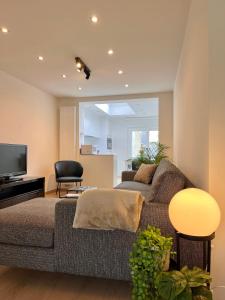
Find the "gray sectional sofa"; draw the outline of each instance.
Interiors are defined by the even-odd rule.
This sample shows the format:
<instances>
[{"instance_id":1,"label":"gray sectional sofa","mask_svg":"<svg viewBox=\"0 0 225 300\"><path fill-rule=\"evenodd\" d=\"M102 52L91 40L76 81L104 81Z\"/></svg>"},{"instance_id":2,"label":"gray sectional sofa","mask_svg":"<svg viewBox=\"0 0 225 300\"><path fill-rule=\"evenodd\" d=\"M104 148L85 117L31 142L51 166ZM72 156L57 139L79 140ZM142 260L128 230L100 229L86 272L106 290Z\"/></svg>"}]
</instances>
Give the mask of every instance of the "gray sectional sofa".
<instances>
[{"instance_id":1,"label":"gray sectional sofa","mask_svg":"<svg viewBox=\"0 0 225 300\"><path fill-rule=\"evenodd\" d=\"M76 201L72 199L57 199L38 198L6 208L0 210L0 264L4 265L50 271L62 272L81 275L126 280L130 280L130 272L128 264L129 253L136 238L136 234L120 230L111 231L97 230L75 229L72 228L73 221L76 209ZM123 182L115 188L125 189L140 190L149 202L144 204L141 217L140 229L146 228L148 224L159 227L164 235L175 237L175 233L173 228L170 223L168 216L168 204L173 195L180 190L187 187L192 186L185 176L172 164L168 161L164 159L157 168L151 185L144 185L140 183L132 181L135 172L127 172L123 173ZM181 262L190 266L196 265L201 267L201 263L202 259L200 245L195 242L183 241L182 248L183 249Z\"/></svg>"}]
</instances>

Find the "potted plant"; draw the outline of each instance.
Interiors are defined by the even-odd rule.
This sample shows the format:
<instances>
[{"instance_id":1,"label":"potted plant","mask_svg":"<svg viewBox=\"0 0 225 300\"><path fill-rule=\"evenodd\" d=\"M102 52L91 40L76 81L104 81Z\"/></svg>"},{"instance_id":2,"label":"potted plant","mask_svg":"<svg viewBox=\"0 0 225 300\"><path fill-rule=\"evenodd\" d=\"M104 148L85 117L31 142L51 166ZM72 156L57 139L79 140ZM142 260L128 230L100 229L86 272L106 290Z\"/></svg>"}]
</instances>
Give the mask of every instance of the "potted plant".
<instances>
[{"instance_id":1,"label":"potted plant","mask_svg":"<svg viewBox=\"0 0 225 300\"><path fill-rule=\"evenodd\" d=\"M208 288L211 279L210 274L206 272L199 268L195 267L191 270L186 266L179 271L161 272L157 277L155 282L159 297L158 299L163 300L212 300L212 292Z\"/></svg>"},{"instance_id":2,"label":"potted plant","mask_svg":"<svg viewBox=\"0 0 225 300\"><path fill-rule=\"evenodd\" d=\"M142 147L139 152L139 154L136 158L132 159L132 168L133 170L137 170L140 166L142 163L149 164L156 164L158 165L162 159L168 158L167 154L166 156L166 151L169 147L161 143L157 142L151 142L149 146L150 147Z\"/></svg>"},{"instance_id":3,"label":"potted plant","mask_svg":"<svg viewBox=\"0 0 225 300\"><path fill-rule=\"evenodd\" d=\"M151 299L157 299L157 290L155 287L155 282L156 278L159 273L168 269L169 267L170 252L172 245L172 238L168 238L161 235L160 229L153 227L149 226L146 230L139 232L137 239L133 246L129 262L131 270L131 274L133 286L132 295L132 299L144 300Z\"/></svg>"}]
</instances>

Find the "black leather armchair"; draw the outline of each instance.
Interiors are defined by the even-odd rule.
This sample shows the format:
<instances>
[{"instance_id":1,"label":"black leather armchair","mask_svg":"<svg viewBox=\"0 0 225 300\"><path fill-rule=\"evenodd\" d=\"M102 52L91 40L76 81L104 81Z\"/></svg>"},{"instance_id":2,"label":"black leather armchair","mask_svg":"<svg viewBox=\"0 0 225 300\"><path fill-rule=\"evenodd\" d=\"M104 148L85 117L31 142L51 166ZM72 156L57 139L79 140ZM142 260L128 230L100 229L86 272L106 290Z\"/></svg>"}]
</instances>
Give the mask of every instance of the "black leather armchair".
<instances>
[{"instance_id":1,"label":"black leather armchair","mask_svg":"<svg viewBox=\"0 0 225 300\"><path fill-rule=\"evenodd\" d=\"M57 188L56 193L60 192L59 193L59 197L60 197L61 185L63 183L77 183L75 184L80 183L80 186L83 179L81 178L83 174L83 168L81 164L79 162L70 160L63 160L55 163L55 173L57 185Z\"/></svg>"}]
</instances>

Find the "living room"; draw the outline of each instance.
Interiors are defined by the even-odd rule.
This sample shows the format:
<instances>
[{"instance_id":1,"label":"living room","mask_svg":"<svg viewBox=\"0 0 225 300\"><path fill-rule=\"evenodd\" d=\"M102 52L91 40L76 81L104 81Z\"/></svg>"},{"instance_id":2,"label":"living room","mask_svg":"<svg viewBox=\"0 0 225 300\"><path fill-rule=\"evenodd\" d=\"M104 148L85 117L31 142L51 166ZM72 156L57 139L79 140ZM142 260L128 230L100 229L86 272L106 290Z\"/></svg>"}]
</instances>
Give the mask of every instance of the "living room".
<instances>
[{"instance_id":1,"label":"living room","mask_svg":"<svg viewBox=\"0 0 225 300\"><path fill-rule=\"evenodd\" d=\"M45 177L45 192L55 191L56 187L54 165L56 161L65 159L80 160L79 121L79 104L86 102L99 102L157 98L159 102L159 141L170 147L168 154L170 160L199 188L206 191L216 199L221 211L221 223L212 242L211 266L212 287L216 288L213 299L220 300L225 298L224 248L225 242L224 233L225 189L223 181L225 140L224 135L225 89L224 85L225 75L225 31L225 4L223 0L211 1L200 0L144 1L137 3L125 0L115 3L115 1L54 1L50 0L37 2L8 0L7 2L0 1L1 6L0 15L0 143L23 144L28 146L27 176ZM5 299L130 299L130 285L126 282L66 275L13 268L0 266L0 296ZM90 71L90 77L87 81L84 72L77 72L75 58L80 56ZM103 182L107 176L103 166L96 175L98 182ZM84 177L90 164L83 161L84 169ZM91 179L87 184L96 185Z\"/></svg>"}]
</instances>

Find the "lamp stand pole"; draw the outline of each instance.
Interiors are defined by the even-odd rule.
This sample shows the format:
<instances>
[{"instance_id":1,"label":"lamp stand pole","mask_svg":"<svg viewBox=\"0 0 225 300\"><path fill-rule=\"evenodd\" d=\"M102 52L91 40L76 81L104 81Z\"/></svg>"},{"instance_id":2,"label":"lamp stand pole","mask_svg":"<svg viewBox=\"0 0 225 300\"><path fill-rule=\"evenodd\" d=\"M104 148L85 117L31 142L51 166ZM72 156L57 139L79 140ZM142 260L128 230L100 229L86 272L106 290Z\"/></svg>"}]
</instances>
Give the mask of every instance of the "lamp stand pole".
<instances>
[{"instance_id":1,"label":"lamp stand pole","mask_svg":"<svg viewBox=\"0 0 225 300\"><path fill-rule=\"evenodd\" d=\"M203 269L207 271L208 272L210 272L211 254L211 239L212 241L215 237L215 233L210 234L212 235L206 236L192 236L188 235L178 232L176 232L177 259L177 267L179 271L181 267L181 265L180 261L181 261L180 241L181 237L183 239L194 241L197 241L202 242L203 248Z\"/></svg>"}]
</instances>

